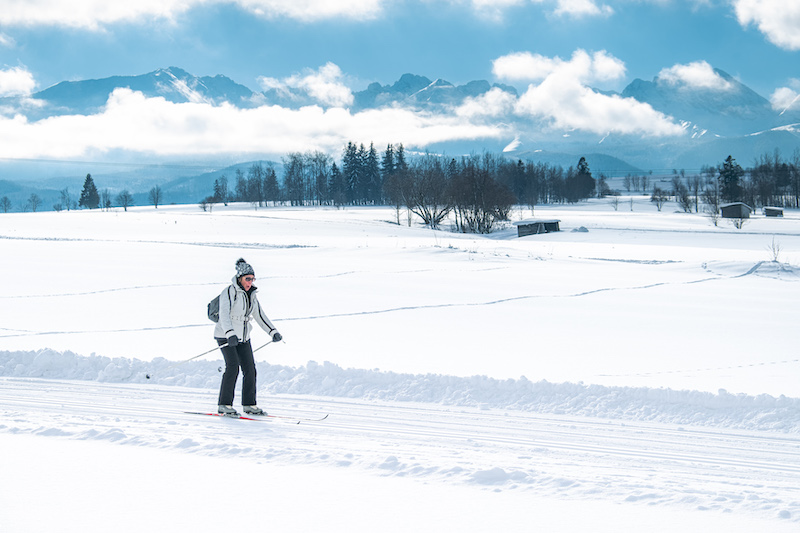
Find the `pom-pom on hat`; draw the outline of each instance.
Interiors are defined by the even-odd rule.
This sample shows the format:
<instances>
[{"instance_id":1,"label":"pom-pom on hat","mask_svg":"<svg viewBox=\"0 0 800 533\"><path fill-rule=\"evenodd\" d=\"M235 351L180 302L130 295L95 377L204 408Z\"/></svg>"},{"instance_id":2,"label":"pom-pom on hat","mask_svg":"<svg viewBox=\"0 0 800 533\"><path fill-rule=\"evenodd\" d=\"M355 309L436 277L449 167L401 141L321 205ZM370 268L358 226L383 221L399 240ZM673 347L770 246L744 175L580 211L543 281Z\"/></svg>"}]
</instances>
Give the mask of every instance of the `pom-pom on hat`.
<instances>
[{"instance_id":1,"label":"pom-pom on hat","mask_svg":"<svg viewBox=\"0 0 800 533\"><path fill-rule=\"evenodd\" d=\"M241 277L247 275L255 275L254 271L251 265L246 262L243 258L239 258L236 263L236 273L237 271L236 278Z\"/></svg>"}]
</instances>

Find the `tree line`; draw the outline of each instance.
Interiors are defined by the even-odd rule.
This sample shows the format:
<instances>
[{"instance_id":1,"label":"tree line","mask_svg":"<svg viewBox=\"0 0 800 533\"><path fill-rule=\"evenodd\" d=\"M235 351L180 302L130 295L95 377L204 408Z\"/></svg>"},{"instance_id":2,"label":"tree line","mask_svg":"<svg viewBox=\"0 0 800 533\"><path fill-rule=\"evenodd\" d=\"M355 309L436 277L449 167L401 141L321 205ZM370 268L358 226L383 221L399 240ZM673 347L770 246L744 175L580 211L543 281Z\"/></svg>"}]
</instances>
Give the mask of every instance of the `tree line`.
<instances>
[{"instance_id":1,"label":"tree line","mask_svg":"<svg viewBox=\"0 0 800 533\"><path fill-rule=\"evenodd\" d=\"M506 220L513 204L520 203L532 206L543 203L577 202L595 195L596 184L585 158L580 158L577 165L568 169L543 163L515 161L488 152L455 158L427 153L408 157L402 144L395 146L390 144L380 153L371 142L369 146L349 142L343 150L341 166L329 155L321 152L291 153L283 158L283 178L280 183L272 164L255 163L245 172L237 168L234 188L224 175L214 181L213 193L199 202L202 208L209 211L216 203L249 202L256 206L285 203L295 206L312 205L351 206L368 205L391 205L395 207L398 224L403 209L418 216L427 226L436 227L453 212L458 231L485 233L491 231L499 221Z\"/></svg>"},{"instance_id":2,"label":"tree line","mask_svg":"<svg viewBox=\"0 0 800 533\"><path fill-rule=\"evenodd\" d=\"M595 180L585 158L581 157L574 168L509 158L489 152L453 157L425 153L408 156L402 144L388 145L381 153L373 146L350 142L344 147L340 164L324 152L293 152L282 158L283 172L280 180L272 163L256 162L245 171L237 169L231 181L224 175L215 180L212 193L200 202L203 209L211 209L216 203L249 202L258 207L286 203L294 206L311 205L394 205L398 224L403 210L419 217L427 226L438 227L451 213L458 231L485 233L507 218L512 205L534 205L578 202L593 197L618 196L620 191L611 190L603 173ZM652 192L651 200L660 208L672 196L686 212L698 212L702 201L707 212L717 212L721 203L740 201L752 206L800 207L800 150L788 161L776 151L757 158L752 168L745 170L730 156L720 165L703 167L699 174L690 175L674 170L670 188L664 189L649 176L626 176L621 183L629 191ZM52 207L57 211L65 209L127 207L133 205L133 197L126 189L113 197L106 189L99 191L88 173L82 191L76 200L67 188L60 191L61 200ZM148 200L157 208L163 199L161 188L156 186L149 191ZM32 194L23 210L36 211L42 202L36 194ZM10 201L4 196L0 201L0 209L7 213L11 208Z\"/></svg>"}]
</instances>

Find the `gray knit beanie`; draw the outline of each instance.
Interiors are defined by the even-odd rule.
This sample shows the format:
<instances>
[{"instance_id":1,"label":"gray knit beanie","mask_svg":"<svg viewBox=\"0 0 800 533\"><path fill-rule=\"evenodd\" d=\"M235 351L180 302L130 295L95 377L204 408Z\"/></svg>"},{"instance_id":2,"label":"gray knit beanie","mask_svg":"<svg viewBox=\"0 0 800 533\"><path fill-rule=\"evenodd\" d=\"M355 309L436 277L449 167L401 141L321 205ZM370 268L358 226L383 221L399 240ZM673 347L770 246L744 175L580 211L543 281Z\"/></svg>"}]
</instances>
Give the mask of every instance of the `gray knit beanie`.
<instances>
[{"instance_id":1,"label":"gray knit beanie","mask_svg":"<svg viewBox=\"0 0 800 533\"><path fill-rule=\"evenodd\" d=\"M239 258L236 263L236 273L237 271L236 277L238 278L247 275L251 275L255 276L254 270L251 265L246 262L243 258Z\"/></svg>"}]
</instances>

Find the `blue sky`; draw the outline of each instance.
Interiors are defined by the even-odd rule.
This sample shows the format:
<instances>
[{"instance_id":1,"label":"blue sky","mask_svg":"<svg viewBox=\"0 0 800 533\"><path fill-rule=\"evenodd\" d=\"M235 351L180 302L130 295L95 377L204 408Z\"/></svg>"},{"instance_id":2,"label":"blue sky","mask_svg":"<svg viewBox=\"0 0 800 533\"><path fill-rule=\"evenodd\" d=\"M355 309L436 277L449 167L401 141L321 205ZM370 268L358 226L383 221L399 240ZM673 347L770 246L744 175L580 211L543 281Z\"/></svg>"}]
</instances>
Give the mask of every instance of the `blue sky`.
<instances>
[{"instance_id":1,"label":"blue sky","mask_svg":"<svg viewBox=\"0 0 800 533\"><path fill-rule=\"evenodd\" d=\"M324 84L326 93L364 90L371 81L390 85L406 71L459 84L478 79L514 85L522 92L539 89L522 107L565 127L587 127L540 107L547 104L546 84L563 88L572 75L577 99L580 86L620 91L635 78L650 80L667 72L679 77L681 83L715 83L710 67L720 68L777 105L789 105L800 93L800 2L781 0L140 0L134 3L99 0L0 0L0 96L26 96L61 81L141 74L174 65L199 76L222 74L257 91L270 84ZM88 139L82 146L46 151L52 157L75 157L116 148ZM0 111L0 139L32 137L33 133L17 131L10 121L15 111ZM320 112L332 123L330 106L346 108L348 99L328 99ZM638 107L625 121L662 119ZM674 128L632 129L644 135L675 135ZM467 136L487 135L471 114ZM293 145L274 145L275 150L304 146L312 136L306 131ZM625 103L595 98L592 105L615 105L617 116ZM373 122L349 113L347 119L363 129ZM106 115L86 129L107 127L112 119ZM118 95L118 106L132 102L132 95ZM198 112L171 107L168 113ZM45 155L43 148L22 153ZM549 77L559 71L561 85ZM521 102L493 102L518 107ZM568 105L562 98L553 107Z\"/></svg>"}]
</instances>

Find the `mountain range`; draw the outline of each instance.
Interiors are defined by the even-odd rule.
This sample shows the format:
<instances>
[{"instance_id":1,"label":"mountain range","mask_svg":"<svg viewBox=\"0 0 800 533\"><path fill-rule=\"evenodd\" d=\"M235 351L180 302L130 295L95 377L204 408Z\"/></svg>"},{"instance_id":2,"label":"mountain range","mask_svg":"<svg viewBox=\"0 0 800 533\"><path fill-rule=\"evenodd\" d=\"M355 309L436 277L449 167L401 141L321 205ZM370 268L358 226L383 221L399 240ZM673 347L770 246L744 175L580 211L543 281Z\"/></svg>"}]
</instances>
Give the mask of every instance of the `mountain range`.
<instances>
[{"instance_id":1,"label":"mountain range","mask_svg":"<svg viewBox=\"0 0 800 533\"><path fill-rule=\"evenodd\" d=\"M776 111L767 100L722 70L713 70L727 85L727 90L688 88L657 77L650 81L635 79L620 93L602 92L635 99L672 118L688 132L680 138L644 138L639 136L612 134L601 136L589 133L548 131L539 122L517 116L501 117L514 133L512 138L499 141L464 141L443 143L427 147L431 152L462 153L503 150L510 157L569 166L585 154L593 169L613 175L649 170L668 172L675 168L695 172L705 165L717 165L731 154L745 167L759 157L777 150L787 159L800 149L800 113L796 111ZM140 75L118 76L95 80L65 81L26 97L37 102L35 106L25 106L22 97L0 97L0 109L23 109L28 121L35 121L59 115L100 113L113 89L126 87L150 97L161 97L172 102L205 102L216 106L225 102L240 108L276 105L294 109L317 102L305 89L294 87L270 88L257 92L222 75L197 77L175 66ZM371 82L365 90L353 92L351 113L388 106L408 107L428 113L447 113L470 98L476 98L495 88L519 97L515 87L478 80L461 85L408 73L389 86ZM183 178L193 175L191 169L177 165L161 167L139 185L149 187L150 181ZM8 178L7 167L0 164L0 180ZM204 170L211 171L220 167L209 164ZM25 165L16 162L17 171ZM118 174L110 167L108 175Z\"/></svg>"}]
</instances>

